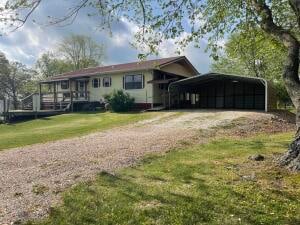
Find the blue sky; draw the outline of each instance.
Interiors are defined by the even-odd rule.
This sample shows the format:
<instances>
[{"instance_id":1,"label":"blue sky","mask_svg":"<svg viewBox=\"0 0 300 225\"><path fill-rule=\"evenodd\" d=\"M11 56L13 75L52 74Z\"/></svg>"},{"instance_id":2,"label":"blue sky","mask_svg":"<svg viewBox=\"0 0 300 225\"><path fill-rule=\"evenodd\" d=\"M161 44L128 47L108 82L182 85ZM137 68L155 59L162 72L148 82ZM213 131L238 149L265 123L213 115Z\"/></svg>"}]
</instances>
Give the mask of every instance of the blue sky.
<instances>
[{"instance_id":1,"label":"blue sky","mask_svg":"<svg viewBox=\"0 0 300 225\"><path fill-rule=\"evenodd\" d=\"M91 36L94 40L104 45L106 50L106 57L103 65L122 63L138 60L137 57L139 51L130 45L137 28L136 24L130 22L123 17L120 22L113 25L112 30L112 36L108 30L102 31L98 28L97 18L92 18L87 16L85 11L81 11L73 24L63 27L52 27L34 24L31 20L21 28L13 33L0 37L0 51L4 52L9 60L14 60L19 61L29 66L33 65L39 56L44 52L50 50L54 50L58 42L71 33L76 34L82 34ZM206 43L204 39L200 44L201 48L195 48L192 44L186 48L182 54L186 56L190 60L200 73L204 73L210 70L209 66L212 60L209 57L209 53L205 53ZM58 16L63 14L70 5L70 1L62 0L52 0L43 2L31 17L35 19L41 23L46 22L47 15L54 15ZM174 40L167 40L160 46L159 56L153 56L153 58L168 57L175 56L176 45L174 44Z\"/></svg>"}]
</instances>

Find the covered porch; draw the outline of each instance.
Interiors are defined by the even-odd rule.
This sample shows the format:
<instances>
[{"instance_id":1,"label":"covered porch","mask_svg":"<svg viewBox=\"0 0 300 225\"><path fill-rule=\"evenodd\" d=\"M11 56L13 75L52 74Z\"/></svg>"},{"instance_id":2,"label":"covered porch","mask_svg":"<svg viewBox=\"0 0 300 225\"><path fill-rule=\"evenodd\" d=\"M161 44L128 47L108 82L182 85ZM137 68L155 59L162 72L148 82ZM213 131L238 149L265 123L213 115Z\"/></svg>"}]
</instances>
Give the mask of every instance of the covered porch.
<instances>
[{"instance_id":1,"label":"covered porch","mask_svg":"<svg viewBox=\"0 0 300 225\"><path fill-rule=\"evenodd\" d=\"M161 70L154 70L153 73L153 80L147 82L153 85L153 97L152 95L153 101L153 107L151 108L158 108L163 109L168 107L169 105L169 95L168 88L171 83L185 78L187 78L181 75L163 71Z\"/></svg>"},{"instance_id":2,"label":"covered porch","mask_svg":"<svg viewBox=\"0 0 300 225\"><path fill-rule=\"evenodd\" d=\"M90 94L88 90L89 77L79 77L81 78L71 79L73 78L56 80L43 81L39 83L39 87L40 109L43 110L58 110L56 109L63 110L68 109L73 110L73 104L81 102L89 102L90 98Z\"/></svg>"}]
</instances>

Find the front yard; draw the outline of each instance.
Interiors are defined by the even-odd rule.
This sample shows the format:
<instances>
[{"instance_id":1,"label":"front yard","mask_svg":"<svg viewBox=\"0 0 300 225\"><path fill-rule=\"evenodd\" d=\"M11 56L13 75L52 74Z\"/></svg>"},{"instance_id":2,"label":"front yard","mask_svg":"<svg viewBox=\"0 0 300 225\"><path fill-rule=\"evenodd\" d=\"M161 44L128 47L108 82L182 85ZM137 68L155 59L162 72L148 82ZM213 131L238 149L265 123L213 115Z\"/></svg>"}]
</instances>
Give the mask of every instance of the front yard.
<instances>
[{"instance_id":1,"label":"front yard","mask_svg":"<svg viewBox=\"0 0 300 225\"><path fill-rule=\"evenodd\" d=\"M187 146L162 155L153 155L145 159L137 166L121 170L114 174L103 172L97 176L95 181L82 183L64 194L62 206L51 209L50 217L40 222L31 222L27 224L45 225L106 224L170 224L174 225L208 224L213 225L226 224L230 225L237 224L300 224L300 175L287 173L284 169L275 168L272 162L274 154L285 151L293 133L282 133L274 135L259 135L242 140L234 138L229 138L213 141L207 144ZM258 153L264 154L267 158L265 162L257 162L247 160L249 156Z\"/></svg>"},{"instance_id":2,"label":"front yard","mask_svg":"<svg viewBox=\"0 0 300 225\"><path fill-rule=\"evenodd\" d=\"M17 123L8 125L0 124L0 151L4 149L23 146L38 143L45 143L43 142L58 140L82 135L97 131L101 131L107 129L135 122L152 117L154 113L119 113L99 112L97 113L75 113L43 118L40 119Z\"/></svg>"},{"instance_id":3,"label":"front yard","mask_svg":"<svg viewBox=\"0 0 300 225\"><path fill-rule=\"evenodd\" d=\"M290 174L283 169L277 168L273 160L278 153L285 151L292 136L293 122L288 115L243 111L194 110L132 114L98 113L83 113L69 114L26 122L0 126L0 149L24 146L0 152L0 224L18 224L32 220L28 224L46 225L55 224L125 224L272 224L298 224L300 220L300 175ZM267 160L260 162L249 160L249 156L258 153L265 155Z\"/></svg>"}]
</instances>

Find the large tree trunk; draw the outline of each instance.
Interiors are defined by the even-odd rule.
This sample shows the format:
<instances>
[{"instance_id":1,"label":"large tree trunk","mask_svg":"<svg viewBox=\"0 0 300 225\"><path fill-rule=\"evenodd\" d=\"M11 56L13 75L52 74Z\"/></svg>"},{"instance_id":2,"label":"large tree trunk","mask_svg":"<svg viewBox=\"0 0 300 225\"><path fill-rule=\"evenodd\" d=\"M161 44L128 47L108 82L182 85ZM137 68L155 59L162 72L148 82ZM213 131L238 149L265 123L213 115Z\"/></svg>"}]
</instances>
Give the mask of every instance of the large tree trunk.
<instances>
[{"instance_id":1,"label":"large tree trunk","mask_svg":"<svg viewBox=\"0 0 300 225\"><path fill-rule=\"evenodd\" d=\"M281 166L286 166L290 169L294 171L300 171L300 84L298 72L299 66L299 44L294 44L296 45L292 45L288 51L287 62L286 61L285 71L283 76L285 84L287 88L289 94L296 109L296 121L297 131L295 137L293 141L290 145L288 151L281 157L279 162Z\"/></svg>"},{"instance_id":2,"label":"large tree trunk","mask_svg":"<svg viewBox=\"0 0 300 225\"><path fill-rule=\"evenodd\" d=\"M300 171L300 91L299 68L299 54L300 44L298 40L291 31L286 30L279 26L275 24L273 18L271 10L264 0L252 0L252 5L257 13L261 18L260 23L261 26L264 31L280 41L287 48L288 52L285 65L283 76L284 82L290 97L296 109L296 117L297 131L294 139L290 145L288 151L281 157L279 161L280 165L285 166L292 170L296 171ZM290 0L290 4L291 4L297 18L299 18L300 8L300 4L298 4L298 1Z\"/></svg>"}]
</instances>

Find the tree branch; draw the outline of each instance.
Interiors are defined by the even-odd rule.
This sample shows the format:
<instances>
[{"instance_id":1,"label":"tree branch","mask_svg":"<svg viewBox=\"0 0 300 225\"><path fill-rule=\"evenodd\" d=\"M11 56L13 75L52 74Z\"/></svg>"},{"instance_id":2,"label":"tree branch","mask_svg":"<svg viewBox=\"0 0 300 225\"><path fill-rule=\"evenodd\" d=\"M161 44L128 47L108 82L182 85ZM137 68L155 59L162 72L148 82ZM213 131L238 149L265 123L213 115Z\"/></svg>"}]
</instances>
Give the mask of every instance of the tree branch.
<instances>
[{"instance_id":1,"label":"tree branch","mask_svg":"<svg viewBox=\"0 0 300 225\"><path fill-rule=\"evenodd\" d=\"M289 0L289 4L294 12L296 16L298 25L299 27L297 28L300 28L300 1L298 0Z\"/></svg>"}]
</instances>

